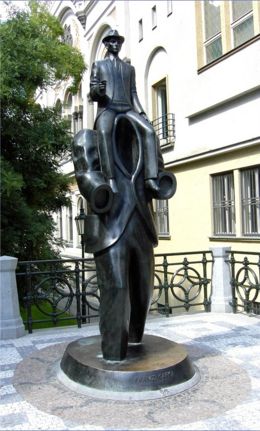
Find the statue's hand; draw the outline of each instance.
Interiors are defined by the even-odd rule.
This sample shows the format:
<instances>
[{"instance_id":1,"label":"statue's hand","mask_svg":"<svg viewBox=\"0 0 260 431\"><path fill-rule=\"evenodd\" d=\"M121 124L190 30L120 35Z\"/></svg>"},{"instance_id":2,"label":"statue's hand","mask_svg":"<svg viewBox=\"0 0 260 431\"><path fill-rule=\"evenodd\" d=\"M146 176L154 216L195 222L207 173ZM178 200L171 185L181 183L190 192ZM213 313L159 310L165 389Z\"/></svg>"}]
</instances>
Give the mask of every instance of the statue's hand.
<instances>
[{"instance_id":1,"label":"statue's hand","mask_svg":"<svg viewBox=\"0 0 260 431\"><path fill-rule=\"evenodd\" d=\"M98 86L100 96L102 96L106 95L106 81L104 80L99 83L99 88Z\"/></svg>"}]
</instances>

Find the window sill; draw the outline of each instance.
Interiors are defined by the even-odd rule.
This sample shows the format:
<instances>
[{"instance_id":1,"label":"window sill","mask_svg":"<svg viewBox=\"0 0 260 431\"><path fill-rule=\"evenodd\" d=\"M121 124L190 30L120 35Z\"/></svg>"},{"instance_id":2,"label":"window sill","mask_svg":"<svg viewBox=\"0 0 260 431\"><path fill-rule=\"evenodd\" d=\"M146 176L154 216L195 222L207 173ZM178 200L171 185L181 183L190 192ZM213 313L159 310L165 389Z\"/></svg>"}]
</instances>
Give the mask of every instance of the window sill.
<instances>
[{"instance_id":1,"label":"window sill","mask_svg":"<svg viewBox=\"0 0 260 431\"><path fill-rule=\"evenodd\" d=\"M211 62L198 69L197 73L199 74L207 70L231 56L237 52L243 49L260 39L260 34L257 34L257 35L245 42L237 47L232 49Z\"/></svg>"},{"instance_id":2,"label":"window sill","mask_svg":"<svg viewBox=\"0 0 260 431\"><path fill-rule=\"evenodd\" d=\"M158 234L158 238L161 240L170 240L171 238L171 236L169 235L163 234L165 235L161 234Z\"/></svg>"},{"instance_id":3,"label":"window sill","mask_svg":"<svg viewBox=\"0 0 260 431\"><path fill-rule=\"evenodd\" d=\"M253 243L258 242L260 243L260 237L243 237L221 236L213 236L208 238L210 239L209 240L213 242L215 241L224 242L249 242L247 243L255 242Z\"/></svg>"}]
</instances>

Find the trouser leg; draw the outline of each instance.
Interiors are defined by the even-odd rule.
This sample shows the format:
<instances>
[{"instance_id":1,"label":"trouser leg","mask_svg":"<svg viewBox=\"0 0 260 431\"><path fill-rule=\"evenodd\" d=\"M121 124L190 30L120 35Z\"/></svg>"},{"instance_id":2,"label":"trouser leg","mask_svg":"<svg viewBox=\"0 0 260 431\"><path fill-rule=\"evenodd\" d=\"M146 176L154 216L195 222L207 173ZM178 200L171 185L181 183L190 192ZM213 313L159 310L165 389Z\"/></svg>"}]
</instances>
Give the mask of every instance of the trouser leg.
<instances>
[{"instance_id":1,"label":"trouser leg","mask_svg":"<svg viewBox=\"0 0 260 431\"><path fill-rule=\"evenodd\" d=\"M139 129L142 137L142 141L144 158L144 175L145 179L157 178L158 174L158 165L157 144L157 140L155 132L153 126L139 114L133 111L129 111L126 115L134 121Z\"/></svg>"},{"instance_id":2,"label":"trouser leg","mask_svg":"<svg viewBox=\"0 0 260 431\"><path fill-rule=\"evenodd\" d=\"M144 330L147 314L149 310L153 292L154 262L153 247L145 231L138 215L136 216L135 233L132 239L134 242L131 257L129 287L131 311L129 329L129 342L133 342L137 343L141 342Z\"/></svg>"},{"instance_id":3,"label":"trouser leg","mask_svg":"<svg viewBox=\"0 0 260 431\"><path fill-rule=\"evenodd\" d=\"M112 132L115 118L116 114L112 111L106 109L99 117L96 121L96 128L98 136L98 147L101 169L105 176L109 179L111 179L115 177L113 156L112 151Z\"/></svg>"},{"instance_id":4,"label":"trouser leg","mask_svg":"<svg viewBox=\"0 0 260 431\"><path fill-rule=\"evenodd\" d=\"M130 309L129 292L127 280L127 249L124 245L124 238L121 238L117 243L106 251L95 256L96 267L97 271L98 283L100 290L100 330L102 341L102 351L104 359L111 360L121 360L125 358L127 349Z\"/></svg>"},{"instance_id":5,"label":"trouser leg","mask_svg":"<svg viewBox=\"0 0 260 431\"><path fill-rule=\"evenodd\" d=\"M98 283L100 290L100 329L102 341L102 346L103 358L111 360L122 360L126 357L128 339L132 342L140 342L142 338L153 289L153 280L154 268L153 247L151 242L144 229L143 222L136 211L132 216L124 233L117 243L106 250L95 255Z\"/></svg>"}]
</instances>

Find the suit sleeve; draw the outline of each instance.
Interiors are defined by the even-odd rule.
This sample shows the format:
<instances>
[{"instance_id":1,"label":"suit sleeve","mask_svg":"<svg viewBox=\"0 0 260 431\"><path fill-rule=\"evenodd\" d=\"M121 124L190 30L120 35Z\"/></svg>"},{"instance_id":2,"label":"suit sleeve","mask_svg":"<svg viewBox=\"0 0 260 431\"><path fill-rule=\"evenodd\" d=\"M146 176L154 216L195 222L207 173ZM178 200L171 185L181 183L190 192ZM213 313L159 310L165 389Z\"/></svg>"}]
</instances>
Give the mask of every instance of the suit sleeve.
<instances>
[{"instance_id":1,"label":"suit sleeve","mask_svg":"<svg viewBox=\"0 0 260 431\"><path fill-rule=\"evenodd\" d=\"M90 80L90 92L89 94L92 100L95 101L99 101L102 97L99 93L99 85L100 81L99 74L99 69L97 61L96 63L95 61L92 65Z\"/></svg>"},{"instance_id":2,"label":"suit sleeve","mask_svg":"<svg viewBox=\"0 0 260 431\"><path fill-rule=\"evenodd\" d=\"M140 114L145 112L138 97L137 93L136 84L135 71L134 67L132 67L131 74L131 101L135 111Z\"/></svg>"}]
</instances>

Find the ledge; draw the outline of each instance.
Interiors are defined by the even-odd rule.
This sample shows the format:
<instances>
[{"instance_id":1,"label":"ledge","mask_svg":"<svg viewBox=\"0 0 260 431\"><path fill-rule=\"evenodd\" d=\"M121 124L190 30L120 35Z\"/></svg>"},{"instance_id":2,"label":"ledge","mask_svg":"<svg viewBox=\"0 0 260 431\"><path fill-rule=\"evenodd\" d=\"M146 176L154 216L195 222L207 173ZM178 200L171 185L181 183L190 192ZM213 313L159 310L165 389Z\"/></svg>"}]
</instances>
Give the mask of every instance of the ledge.
<instances>
[{"instance_id":1,"label":"ledge","mask_svg":"<svg viewBox=\"0 0 260 431\"><path fill-rule=\"evenodd\" d=\"M213 241L226 242L235 242L252 243L260 243L260 236L258 237L243 237L221 236L220 237L216 236L211 236L210 238L209 236L209 241L215 242Z\"/></svg>"}]
</instances>

